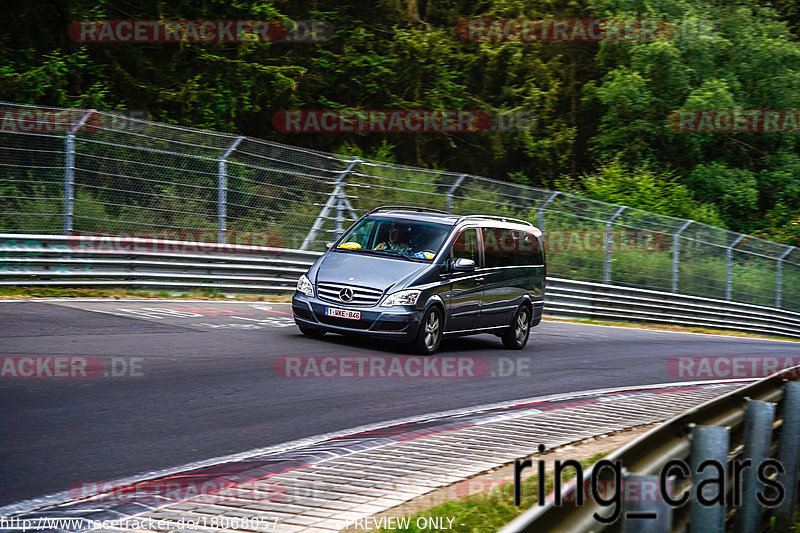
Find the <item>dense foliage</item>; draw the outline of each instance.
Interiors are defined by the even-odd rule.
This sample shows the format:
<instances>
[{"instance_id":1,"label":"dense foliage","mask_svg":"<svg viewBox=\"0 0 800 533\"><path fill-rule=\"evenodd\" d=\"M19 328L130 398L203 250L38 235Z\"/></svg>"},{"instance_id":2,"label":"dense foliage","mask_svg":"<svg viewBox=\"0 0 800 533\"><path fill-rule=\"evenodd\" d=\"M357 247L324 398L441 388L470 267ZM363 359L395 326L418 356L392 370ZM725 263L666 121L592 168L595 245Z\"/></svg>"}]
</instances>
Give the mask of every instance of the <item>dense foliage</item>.
<instances>
[{"instance_id":1,"label":"dense foliage","mask_svg":"<svg viewBox=\"0 0 800 533\"><path fill-rule=\"evenodd\" d=\"M72 107L143 110L154 120L230 131L323 150L385 156L399 163L461 171L543 187L569 189L599 199L708 222L800 245L797 226L800 209L800 158L797 133L681 133L668 128L667 119L674 110L721 109L794 109L800 101L800 10L792 0L485 0L380 0L375 2L212 0L162 2L65 0L61 2L1 2L7 20L0 36L0 100ZM335 33L325 43L81 44L71 41L66 29L71 21L88 19L250 19L273 20L326 20L333 26ZM275 131L272 115L283 109L468 109L525 111L536 119L527 130L508 132L413 134L407 133L298 134ZM644 18L670 21L675 32L668 38L644 42L467 42L457 39L455 29L460 19L475 18Z\"/></svg>"}]
</instances>

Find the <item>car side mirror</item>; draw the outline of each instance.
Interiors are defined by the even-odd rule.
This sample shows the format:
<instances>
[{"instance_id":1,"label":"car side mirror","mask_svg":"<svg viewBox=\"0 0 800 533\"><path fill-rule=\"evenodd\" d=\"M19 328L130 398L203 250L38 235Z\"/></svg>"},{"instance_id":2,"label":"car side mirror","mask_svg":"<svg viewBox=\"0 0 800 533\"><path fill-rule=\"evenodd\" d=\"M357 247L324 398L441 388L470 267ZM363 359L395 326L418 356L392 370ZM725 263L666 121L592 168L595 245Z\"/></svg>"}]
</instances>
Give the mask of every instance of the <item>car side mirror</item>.
<instances>
[{"instance_id":1,"label":"car side mirror","mask_svg":"<svg viewBox=\"0 0 800 533\"><path fill-rule=\"evenodd\" d=\"M332 248L334 244L333 242L326 242L325 245L326 250L328 250Z\"/></svg>"},{"instance_id":2,"label":"car side mirror","mask_svg":"<svg viewBox=\"0 0 800 533\"><path fill-rule=\"evenodd\" d=\"M470 259L464 258L457 258L453 264L453 271L458 272L470 272L475 270L475 261Z\"/></svg>"}]
</instances>

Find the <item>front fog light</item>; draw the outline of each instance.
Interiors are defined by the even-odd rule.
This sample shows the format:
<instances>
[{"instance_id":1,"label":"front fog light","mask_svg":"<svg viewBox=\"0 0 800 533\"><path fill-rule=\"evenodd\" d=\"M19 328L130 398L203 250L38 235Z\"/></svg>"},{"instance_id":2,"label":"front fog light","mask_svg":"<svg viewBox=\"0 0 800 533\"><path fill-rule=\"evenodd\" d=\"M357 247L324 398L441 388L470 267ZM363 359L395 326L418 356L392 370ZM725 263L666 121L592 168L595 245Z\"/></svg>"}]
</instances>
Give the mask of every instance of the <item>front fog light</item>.
<instances>
[{"instance_id":1,"label":"front fog light","mask_svg":"<svg viewBox=\"0 0 800 533\"><path fill-rule=\"evenodd\" d=\"M314 293L312 284L306 275L302 275L298 280L297 285L297 291L302 293L310 297L313 297Z\"/></svg>"},{"instance_id":2,"label":"front fog light","mask_svg":"<svg viewBox=\"0 0 800 533\"><path fill-rule=\"evenodd\" d=\"M394 293L388 296L382 305L385 307L400 306L409 306L416 305L416 304L422 291L416 290L407 290Z\"/></svg>"}]
</instances>

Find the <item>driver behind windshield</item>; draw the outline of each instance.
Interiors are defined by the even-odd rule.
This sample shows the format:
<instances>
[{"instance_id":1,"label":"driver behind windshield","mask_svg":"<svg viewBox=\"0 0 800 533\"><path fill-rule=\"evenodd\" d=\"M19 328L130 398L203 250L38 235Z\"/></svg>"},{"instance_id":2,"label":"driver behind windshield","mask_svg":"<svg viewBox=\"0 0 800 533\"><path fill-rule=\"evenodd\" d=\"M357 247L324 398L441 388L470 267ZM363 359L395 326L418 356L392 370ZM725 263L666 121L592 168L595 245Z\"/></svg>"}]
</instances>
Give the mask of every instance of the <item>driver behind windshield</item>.
<instances>
[{"instance_id":1,"label":"driver behind windshield","mask_svg":"<svg viewBox=\"0 0 800 533\"><path fill-rule=\"evenodd\" d=\"M378 244L373 250L394 250L406 253L410 251L410 245L407 241L407 237L397 224L394 224L389 231L387 240Z\"/></svg>"}]
</instances>

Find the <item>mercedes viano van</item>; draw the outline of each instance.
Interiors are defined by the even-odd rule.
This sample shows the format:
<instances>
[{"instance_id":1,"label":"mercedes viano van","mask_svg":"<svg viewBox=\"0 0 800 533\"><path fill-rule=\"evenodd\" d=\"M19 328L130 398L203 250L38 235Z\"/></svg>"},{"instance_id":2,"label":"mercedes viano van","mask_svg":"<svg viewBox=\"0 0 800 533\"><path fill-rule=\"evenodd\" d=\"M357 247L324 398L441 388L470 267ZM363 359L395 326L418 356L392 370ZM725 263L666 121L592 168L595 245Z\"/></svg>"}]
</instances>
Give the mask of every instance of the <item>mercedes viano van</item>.
<instances>
[{"instance_id":1,"label":"mercedes viano van","mask_svg":"<svg viewBox=\"0 0 800 533\"><path fill-rule=\"evenodd\" d=\"M437 350L443 337L485 333L495 333L507 349L522 349L528 341L530 329L541 321L544 299L546 269L541 231L525 221L504 217L480 215L459 216L424 208L391 206L374 209L357 221L300 277L292 302L294 319L302 334L318 338L328 332L351 335L362 335L411 343L416 353L431 354Z\"/></svg>"}]
</instances>

